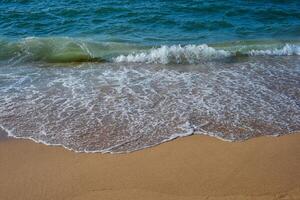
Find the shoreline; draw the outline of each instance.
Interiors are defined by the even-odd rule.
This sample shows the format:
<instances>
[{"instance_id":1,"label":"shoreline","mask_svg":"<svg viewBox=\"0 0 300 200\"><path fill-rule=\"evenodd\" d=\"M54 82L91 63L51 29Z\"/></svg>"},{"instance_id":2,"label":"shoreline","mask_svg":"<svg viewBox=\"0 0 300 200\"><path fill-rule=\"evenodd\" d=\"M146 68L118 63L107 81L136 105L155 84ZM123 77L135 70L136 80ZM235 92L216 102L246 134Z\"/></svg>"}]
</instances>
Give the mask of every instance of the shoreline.
<instances>
[{"instance_id":1,"label":"shoreline","mask_svg":"<svg viewBox=\"0 0 300 200\"><path fill-rule=\"evenodd\" d=\"M259 137L240 142L226 142L209 136L197 135L180 138L149 148L125 154L77 153L67 150L62 147L48 146L23 139L6 139L0 141L0 199L10 200L25 199L68 199L72 200L95 199L223 199L295 199L300 198L300 133L276 137Z\"/></svg>"},{"instance_id":2,"label":"shoreline","mask_svg":"<svg viewBox=\"0 0 300 200\"><path fill-rule=\"evenodd\" d=\"M135 152L142 151L149 148L154 148L162 144L174 141L175 140L182 138L194 136L201 136L214 138L221 141L226 142L234 142L232 143L239 142L237 143L243 142L257 138L264 137L281 137L289 135L298 134L300 134L300 132L298 131L294 131L290 132L280 135L262 135L254 137L252 137L242 140L228 140L218 136L206 134L207 133L196 133L184 135L179 136L164 140L160 143L148 146L146 146L140 149L136 149L132 151L117 152L109 151L96 151L98 150L92 151L77 151L71 148L66 147L62 144L53 144L47 143L41 140L37 140L33 138L25 137L21 137L13 136L9 135L6 131L0 128L0 144L2 140L20 140L31 141L35 143L40 144L51 147L58 147L76 153L91 154L127 154Z\"/></svg>"},{"instance_id":3,"label":"shoreline","mask_svg":"<svg viewBox=\"0 0 300 200\"><path fill-rule=\"evenodd\" d=\"M2 140L5 140L10 139L10 138L5 130L3 130L0 126L0 144ZM12 137L11 139L13 139Z\"/></svg>"}]
</instances>

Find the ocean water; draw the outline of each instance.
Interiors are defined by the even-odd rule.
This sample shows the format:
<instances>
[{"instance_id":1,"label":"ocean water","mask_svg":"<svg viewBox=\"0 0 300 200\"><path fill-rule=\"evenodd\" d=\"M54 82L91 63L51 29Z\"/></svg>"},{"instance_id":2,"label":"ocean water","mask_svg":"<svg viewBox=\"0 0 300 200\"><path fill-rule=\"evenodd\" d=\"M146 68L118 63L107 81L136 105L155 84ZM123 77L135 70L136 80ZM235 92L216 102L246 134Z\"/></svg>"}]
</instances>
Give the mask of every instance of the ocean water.
<instances>
[{"instance_id":1,"label":"ocean water","mask_svg":"<svg viewBox=\"0 0 300 200\"><path fill-rule=\"evenodd\" d=\"M275 0L261 1L178 1L120 1L116 0L92 1L63 0L55 1L1 0L0 5L0 129L12 137L25 138L52 145L61 145L69 149L80 152L128 152L141 149L180 137L196 134L204 134L230 141L238 141L264 135L276 136L293 133L300 130L300 2Z\"/></svg>"}]
</instances>

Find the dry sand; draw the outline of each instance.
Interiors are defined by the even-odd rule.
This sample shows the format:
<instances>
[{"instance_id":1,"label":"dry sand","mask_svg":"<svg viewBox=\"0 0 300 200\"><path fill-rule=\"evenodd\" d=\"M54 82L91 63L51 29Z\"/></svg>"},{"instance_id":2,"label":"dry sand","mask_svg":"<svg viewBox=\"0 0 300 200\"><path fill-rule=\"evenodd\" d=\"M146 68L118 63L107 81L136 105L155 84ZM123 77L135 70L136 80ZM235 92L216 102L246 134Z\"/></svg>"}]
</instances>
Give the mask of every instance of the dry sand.
<instances>
[{"instance_id":1,"label":"dry sand","mask_svg":"<svg viewBox=\"0 0 300 200\"><path fill-rule=\"evenodd\" d=\"M179 139L151 148L127 154L93 154L75 153L59 147L50 147L27 140L21 140L9 139L0 141L0 200L7 200L61 200L108 200L112 199L131 200L139 199L146 200L176 199L174 200L210 199L300 199L300 133L281 137L261 137L242 142L226 142L206 136L193 136Z\"/></svg>"}]
</instances>

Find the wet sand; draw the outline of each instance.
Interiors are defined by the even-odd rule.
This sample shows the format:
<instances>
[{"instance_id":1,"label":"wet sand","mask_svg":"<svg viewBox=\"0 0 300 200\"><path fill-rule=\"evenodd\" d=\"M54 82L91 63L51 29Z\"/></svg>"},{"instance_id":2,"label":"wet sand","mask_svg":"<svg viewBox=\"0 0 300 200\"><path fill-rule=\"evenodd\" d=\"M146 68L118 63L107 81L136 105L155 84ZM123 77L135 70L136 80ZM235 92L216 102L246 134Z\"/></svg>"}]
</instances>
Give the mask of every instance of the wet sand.
<instances>
[{"instance_id":1,"label":"wet sand","mask_svg":"<svg viewBox=\"0 0 300 200\"><path fill-rule=\"evenodd\" d=\"M207 136L193 136L177 139L158 146L127 154L93 154L75 153L60 147L52 147L26 140L9 139L0 141L0 200L7 200L54 200L79 200L120 199L125 200L146 199L173 199L177 200L208 199L252 199L300 199L300 133L279 137L261 137L241 142L226 142Z\"/></svg>"},{"instance_id":2,"label":"wet sand","mask_svg":"<svg viewBox=\"0 0 300 200\"><path fill-rule=\"evenodd\" d=\"M8 139L8 135L7 134L1 127L0 129L0 141Z\"/></svg>"}]
</instances>

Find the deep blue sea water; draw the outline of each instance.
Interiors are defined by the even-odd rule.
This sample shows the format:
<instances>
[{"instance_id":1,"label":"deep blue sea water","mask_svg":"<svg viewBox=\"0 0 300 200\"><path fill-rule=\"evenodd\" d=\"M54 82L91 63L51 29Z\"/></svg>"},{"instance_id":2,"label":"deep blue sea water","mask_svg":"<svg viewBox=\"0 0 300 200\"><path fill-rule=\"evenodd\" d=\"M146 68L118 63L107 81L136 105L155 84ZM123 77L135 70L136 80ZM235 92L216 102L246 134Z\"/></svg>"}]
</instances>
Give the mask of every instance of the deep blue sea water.
<instances>
[{"instance_id":1,"label":"deep blue sea water","mask_svg":"<svg viewBox=\"0 0 300 200\"><path fill-rule=\"evenodd\" d=\"M231 141L242 140L263 135L280 135L300 131L300 1L278 0L246 1L239 0L225 1L185 1L181 0L167 1L132 1L110 0L97 1L85 0L47 0L43 1L31 0L0 0L0 127L12 137L27 138L48 144L63 146L76 151L94 152L127 152L155 145L179 137L194 134L204 134Z\"/></svg>"},{"instance_id":2,"label":"deep blue sea water","mask_svg":"<svg viewBox=\"0 0 300 200\"><path fill-rule=\"evenodd\" d=\"M2 0L0 4L0 35L8 38L41 37L65 36L74 37L94 38L106 41L138 43L155 45L162 44L186 44L213 43L223 41L258 39L299 39L300 27L300 2L295 0L282 1L278 0L247 1L239 0L223 1L204 1L200 0L188 1L181 0L169 1L164 0L140 1L106 0L98 1L86 0L82 1L76 0L47 0L43 1L35 0Z\"/></svg>"}]
</instances>

